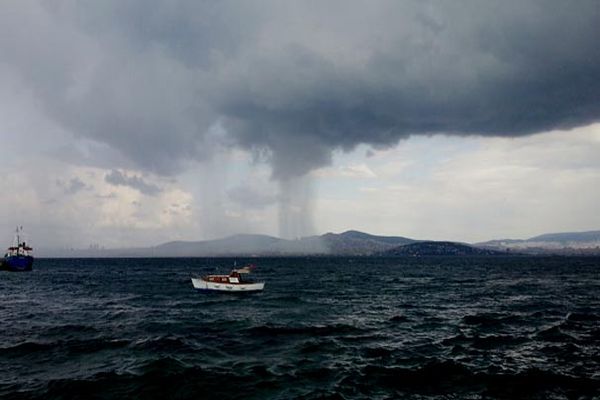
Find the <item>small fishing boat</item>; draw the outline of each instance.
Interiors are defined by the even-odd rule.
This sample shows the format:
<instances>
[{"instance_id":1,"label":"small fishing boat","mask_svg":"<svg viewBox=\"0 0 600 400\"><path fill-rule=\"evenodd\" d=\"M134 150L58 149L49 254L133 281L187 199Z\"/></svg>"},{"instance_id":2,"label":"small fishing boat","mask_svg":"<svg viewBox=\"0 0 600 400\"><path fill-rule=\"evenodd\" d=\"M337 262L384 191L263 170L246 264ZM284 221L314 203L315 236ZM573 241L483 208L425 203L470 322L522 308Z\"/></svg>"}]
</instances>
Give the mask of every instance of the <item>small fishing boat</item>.
<instances>
[{"instance_id":1,"label":"small fishing boat","mask_svg":"<svg viewBox=\"0 0 600 400\"><path fill-rule=\"evenodd\" d=\"M0 269L11 271L31 271L33 262L32 248L23 240L22 227L17 227L13 245L8 248L3 260L0 264Z\"/></svg>"},{"instance_id":2,"label":"small fishing boat","mask_svg":"<svg viewBox=\"0 0 600 400\"><path fill-rule=\"evenodd\" d=\"M207 275L200 277L192 277L191 279L194 288L198 290L228 292L253 292L262 291L264 287L265 282L257 282L251 281L246 278L246 275L252 272L253 266L248 266L238 269L234 269L227 275Z\"/></svg>"}]
</instances>

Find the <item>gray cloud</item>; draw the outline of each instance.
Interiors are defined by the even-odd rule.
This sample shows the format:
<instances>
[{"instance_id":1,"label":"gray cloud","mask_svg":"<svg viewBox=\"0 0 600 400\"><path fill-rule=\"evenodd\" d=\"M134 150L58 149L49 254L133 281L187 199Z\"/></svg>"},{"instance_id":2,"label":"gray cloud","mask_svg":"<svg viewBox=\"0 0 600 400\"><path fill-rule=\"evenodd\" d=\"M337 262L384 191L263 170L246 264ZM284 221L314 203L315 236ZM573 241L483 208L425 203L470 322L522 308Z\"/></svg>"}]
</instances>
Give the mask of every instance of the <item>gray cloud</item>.
<instances>
[{"instance_id":1,"label":"gray cloud","mask_svg":"<svg viewBox=\"0 0 600 400\"><path fill-rule=\"evenodd\" d=\"M94 196L98 199L102 199L104 200L111 199L116 199L117 197L116 193L112 192L111 193L105 194L97 194Z\"/></svg>"},{"instance_id":2,"label":"gray cloud","mask_svg":"<svg viewBox=\"0 0 600 400\"><path fill-rule=\"evenodd\" d=\"M88 190L93 188L87 185L77 177L70 179L69 181L65 182L61 180L57 180L57 185L62 188L65 194L75 194L83 190Z\"/></svg>"},{"instance_id":3,"label":"gray cloud","mask_svg":"<svg viewBox=\"0 0 600 400\"><path fill-rule=\"evenodd\" d=\"M136 175L130 176L121 172L117 170L113 170L104 177L106 182L116 186L127 186L137 190L143 194L151 196L154 196L160 193L162 190L161 188L153 184L147 182L142 178Z\"/></svg>"},{"instance_id":4,"label":"gray cloud","mask_svg":"<svg viewBox=\"0 0 600 400\"><path fill-rule=\"evenodd\" d=\"M240 204L246 207L256 209L263 209L266 207L277 203L277 198L275 195L268 193L264 193L256 189L249 185L241 185L233 188L229 189L227 193L230 200L238 204Z\"/></svg>"},{"instance_id":5,"label":"gray cloud","mask_svg":"<svg viewBox=\"0 0 600 400\"><path fill-rule=\"evenodd\" d=\"M584 125L600 119L600 9L596 0L569 2L540 0L479 2L475 1L438 2L418 1L235 2L158 2L114 0L92 5L75 2L6 2L0 8L12 8L11 12L0 12L0 51L30 89L36 93L47 115L75 134L109 146L143 169L167 175L183 169L187 160L209 158L214 149L205 132L220 120L234 144L265 155L273 168L273 177L283 182L329 163L334 149L349 150L362 143L378 147L391 146L411 135L432 134L516 136ZM131 182L115 174L114 179Z\"/></svg>"}]
</instances>

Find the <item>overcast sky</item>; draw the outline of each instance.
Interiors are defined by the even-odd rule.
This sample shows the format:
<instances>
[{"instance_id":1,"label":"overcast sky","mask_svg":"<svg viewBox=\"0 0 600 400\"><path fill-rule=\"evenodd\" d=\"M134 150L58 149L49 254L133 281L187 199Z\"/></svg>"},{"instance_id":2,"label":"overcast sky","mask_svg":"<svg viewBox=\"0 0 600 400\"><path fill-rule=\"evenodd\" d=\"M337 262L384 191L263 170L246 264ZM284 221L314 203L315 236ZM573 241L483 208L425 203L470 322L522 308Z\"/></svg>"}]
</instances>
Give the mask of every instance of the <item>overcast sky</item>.
<instances>
[{"instance_id":1,"label":"overcast sky","mask_svg":"<svg viewBox=\"0 0 600 400\"><path fill-rule=\"evenodd\" d=\"M23 225L37 247L86 247L91 244L112 247L151 245L174 239L201 240L239 233L261 233L289 238L350 229L416 238L476 241L498 238L524 238L545 232L600 230L600 4L597 0L563 1L191 1L116 0L110 1L11 0L0 2L0 239L9 244L15 225Z\"/></svg>"}]
</instances>

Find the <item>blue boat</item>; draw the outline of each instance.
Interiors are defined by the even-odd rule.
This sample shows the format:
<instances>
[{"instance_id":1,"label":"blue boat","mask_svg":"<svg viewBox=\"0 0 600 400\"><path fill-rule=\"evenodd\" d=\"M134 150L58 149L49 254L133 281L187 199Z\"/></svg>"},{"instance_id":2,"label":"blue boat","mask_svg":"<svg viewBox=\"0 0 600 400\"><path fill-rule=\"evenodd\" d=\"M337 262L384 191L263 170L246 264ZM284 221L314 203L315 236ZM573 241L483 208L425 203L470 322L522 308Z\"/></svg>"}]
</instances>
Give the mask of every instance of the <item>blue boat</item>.
<instances>
[{"instance_id":1,"label":"blue boat","mask_svg":"<svg viewBox=\"0 0 600 400\"><path fill-rule=\"evenodd\" d=\"M32 255L33 250L26 242L21 240L22 234L22 227L17 227L14 245L8 248L1 265L2 269L10 271L31 271L34 259Z\"/></svg>"}]
</instances>

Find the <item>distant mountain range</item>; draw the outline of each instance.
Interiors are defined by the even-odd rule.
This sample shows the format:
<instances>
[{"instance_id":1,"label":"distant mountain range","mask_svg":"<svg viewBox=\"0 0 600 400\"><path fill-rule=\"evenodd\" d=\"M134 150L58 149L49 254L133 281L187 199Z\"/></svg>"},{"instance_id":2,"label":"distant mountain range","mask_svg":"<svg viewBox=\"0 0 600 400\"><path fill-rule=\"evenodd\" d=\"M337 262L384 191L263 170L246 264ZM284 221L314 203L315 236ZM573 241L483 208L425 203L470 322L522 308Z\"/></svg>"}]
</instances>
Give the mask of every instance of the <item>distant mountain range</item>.
<instances>
[{"instance_id":1,"label":"distant mountain range","mask_svg":"<svg viewBox=\"0 0 600 400\"><path fill-rule=\"evenodd\" d=\"M37 255L41 257L214 257L237 256L301 256L305 255L362 256L422 256L437 255L454 256L475 255L524 254L600 254L600 231L573 233L562 233L546 234L523 240L504 239L472 244L443 241L431 241L419 240L398 236L379 236L351 230L340 234L331 233L292 240L288 240L265 235L241 234L215 240L199 241L172 241L152 247L113 249L99 249L39 250Z\"/></svg>"},{"instance_id":2,"label":"distant mountain range","mask_svg":"<svg viewBox=\"0 0 600 400\"><path fill-rule=\"evenodd\" d=\"M329 233L319 236L311 236L293 240L283 239L265 235L247 234L239 234L216 240L198 241L172 241L152 247L142 248L100 249L40 250L37 254L42 257L209 257L232 256L274 256L329 255L347 255L358 256L375 254L399 246L415 242L415 240L402 237L372 235L356 231L348 231L340 234Z\"/></svg>"}]
</instances>

